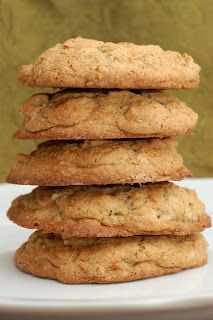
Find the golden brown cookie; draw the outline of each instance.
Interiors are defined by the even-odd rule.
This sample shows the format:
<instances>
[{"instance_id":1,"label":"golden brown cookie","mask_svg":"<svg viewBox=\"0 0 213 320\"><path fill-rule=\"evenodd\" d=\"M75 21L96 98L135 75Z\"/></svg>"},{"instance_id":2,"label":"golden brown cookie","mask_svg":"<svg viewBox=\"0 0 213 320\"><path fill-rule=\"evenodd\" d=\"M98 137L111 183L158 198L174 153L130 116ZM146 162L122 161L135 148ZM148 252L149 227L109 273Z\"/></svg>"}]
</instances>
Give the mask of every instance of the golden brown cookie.
<instances>
[{"instance_id":1,"label":"golden brown cookie","mask_svg":"<svg viewBox=\"0 0 213 320\"><path fill-rule=\"evenodd\" d=\"M124 237L129 236L146 234L151 235L160 235L164 234L183 235L201 231L205 228L211 226L211 219L205 212L204 206L194 191L166 182L167 183L149 184L141 186L111 186L107 187L99 186L75 186L60 188L53 187L51 188L40 187L35 189L29 194L20 196L14 200L8 212L8 218L15 223L26 228L39 229L47 232L60 233L70 237L115 237L120 236Z\"/></svg>"},{"instance_id":2,"label":"golden brown cookie","mask_svg":"<svg viewBox=\"0 0 213 320\"><path fill-rule=\"evenodd\" d=\"M21 110L24 116L24 120L22 128L18 130L14 136L20 139L66 140L91 139L137 138L152 137L165 137L179 135L190 134L197 121L197 114L187 107L185 103L170 95L161 92L153 91L133 92L125 90L121 91L102 91L98 90L82 91L70 91L66 90L53 94L35 94L24 103Z\"/></svg>"},{"instance_id":3,"label":"golden brown cookie","mask_svg":"<svg viewBox=\"0 0 213 320\"><path fill-rule=\"evenodd\" d=\"M68 239L63 241L59 235L44 233L38 231L33 234L28 241L19 248L15 255L15 263L18 268L26 272L36 276L58 280L62 282L71 284L84 283L111 283L129 281L154 277L178 272L184 269L199 267L203 265L207 262L207 245L206 241L201 234L195 234L183 237L171 236L138 236L123 238L78 238Z\"/></svg>"},{"instance_id":4,"label":"golden brown cookie","mask_svg":"<svg viewBox=\"0 0 213 320\"><path fill-rule=\"evenodd\" d=\"M20 66L19 75L19 80L26 86L50 87L91 88L154 89L167 89L194 88L198 86L200 68L189 55L171 51L165 51L157 45L137 45L130 43L120 43L116 44L112 43L80 38L78 37L58 44L42 53L32 64Z\"/></svg>"},{"instance_id":5,"label":"golden brown cookie","mask_svg":"<svg viewBox=\"0 0 213 320\"><path fill-rule=\"evenodd\" d=\"M78 142L64 141L56 141L46 142L39 145L37 150L28 155L21 154L17 156L17 162L11 170L6 182L21 184L27 184L45 186L83 185L102 184L115 184L157 182L172 180L180 180L186 176L190 176L190 173L183 164L182 158L175 148L176 142L171 139L168 138L164 139L130 140L86 140Z\"/></svg>"}]
</instances>

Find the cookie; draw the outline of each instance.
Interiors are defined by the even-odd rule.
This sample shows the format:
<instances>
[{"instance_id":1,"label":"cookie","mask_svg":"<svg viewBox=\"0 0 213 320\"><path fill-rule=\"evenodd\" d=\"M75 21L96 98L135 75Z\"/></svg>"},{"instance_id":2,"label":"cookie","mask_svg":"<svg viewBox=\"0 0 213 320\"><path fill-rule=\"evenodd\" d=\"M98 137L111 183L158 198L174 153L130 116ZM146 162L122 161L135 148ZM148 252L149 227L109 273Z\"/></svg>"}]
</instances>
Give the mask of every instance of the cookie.
<instances>
[{"instance_id":1,"label":"cookie","mask_svg":"<svg viewBox=\"0 0 213 320\"><path fill-rule=\"evenodd\" d=\"M18 249L15 255L15 263L18 268L25 272L30 273L36 276L52 279L56 279L64 283L74 284L83 283L109 283L122 282L155 277L167 274L175 273L185 269L200 267L207 262L207 245L206 241L201 234L195 234L183 237L169 236L138 236L123 238L72 238L63 240L59 235L44 233L37 231L31 236L29 240Z\"/></svg>"},{"instance_id":2,"label":"cookie","mask_svg":"<svg viewBox=\"0 0 213 320\"><path fill-rule=\"evenodd\" d=\"M211 221L209 216L205 212L204 206L194 191L166 182L167 183L150 184L139 186L97 186L73 186L61 188L54 187L50 188L40 187L35 189L29 194L20 196L14 200L8 212L9 219L22 227L42 230L46 232L61 233L69 237L113 237L122 236L122 237L146 234L151 235L160 235L164 234L183 235L201 231L205 228L211 226Z\"/></svg>"},{"instance_id":3,"label":"cookie","mask_svg":"<svg viewBox=\"0 0 213 320\"><path fill-rule=\"evenodd\" d=\"M116 44L112 43L80 38L78 37L58 44L42 53L32 64L20 66L18 77L25 86L36 87L55 87L59 88L63 87L74 88L110 88L133 89L169 89L194 88L198 86L200 68L189 55L171 51L165 51L157 45L137 45L130 43L120 43Z\"/></svg>"},{"instance_id":4,"label":"cookie","mask_svg":"<svg viewBox=\"0 0 213 320\"><path fill-rule=\"evenodd\" d=\"M170 95L160 92L143 91L133 92L125 90L121 91L100 91L95 90L85 91L69 91L65 90L54 94L35 94L24 103L21 110L24 116L23 127L16 132L15 137L21 139L65 140L92 139L138 138L155 137L166 137L178 135L190 134L197 121L197 114L187 107L185 103Z\"/></svg>"},{"instance_id":5,"label":"cookie","mask_svg":"<svg viewBox=\"0 0 213 320\"><path fill-rule=\"evenodd\" d=\"M45 186L83 185L104 184L115 184L157 182L172 180L180 180L186 176L190 176L190 172L184 167L182 158L175 148L176 142L169 138L164 139L130 140L86 140L78 142L64 141L52 141L43 143L39 145L37 150L28 155L21 154L17 156L17 162L11 170L6 182L21 184L27 184Z\"/></svg>"}]
</instances>

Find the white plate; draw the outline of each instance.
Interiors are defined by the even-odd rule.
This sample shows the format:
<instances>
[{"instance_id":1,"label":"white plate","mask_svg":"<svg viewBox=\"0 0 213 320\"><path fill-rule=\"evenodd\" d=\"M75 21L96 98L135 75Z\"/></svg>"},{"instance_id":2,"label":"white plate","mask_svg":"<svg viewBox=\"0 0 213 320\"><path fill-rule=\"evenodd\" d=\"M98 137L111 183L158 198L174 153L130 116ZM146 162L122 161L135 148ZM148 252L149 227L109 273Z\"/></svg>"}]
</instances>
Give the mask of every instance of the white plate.
<instances>
[{"instance_id":1,"label":"white plate","mask_svg":"<svg viewBox=\"0 0 213 320\"><path fill-rule=\"evenodd\" d=\"M42 315L42 319L103 319L159 319L194 319L213 319L213 241L211 228L204 233L209 242L209 264L198 269L189 270L173 275L164 276L157 278L120 284L102 285L65 285L55 281L37 278L21 272L13 266L13 256L15 249L25 241L32 232L19 227L7 221L5 214L11 200L19 194L29 192L31 187L2 184L0 187L1 211L0 238L0 319L38 319L38 315ZM178 184L196 189L200 197L206 204L207 212L213 216L213 204L212 199L213 179L188 179Z\"/></svg>"}]
</instances>

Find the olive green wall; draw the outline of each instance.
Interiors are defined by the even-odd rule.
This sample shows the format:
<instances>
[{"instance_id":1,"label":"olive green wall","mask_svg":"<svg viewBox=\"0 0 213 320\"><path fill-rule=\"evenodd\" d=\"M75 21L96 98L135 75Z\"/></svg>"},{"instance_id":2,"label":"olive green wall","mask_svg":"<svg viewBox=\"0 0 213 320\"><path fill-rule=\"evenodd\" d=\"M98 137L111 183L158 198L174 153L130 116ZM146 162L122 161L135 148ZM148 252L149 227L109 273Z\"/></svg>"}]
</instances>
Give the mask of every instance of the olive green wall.
<instances>
[{"instance_id":1,"label":"olive green wall","mask_svg":"<svg viewBox=\"0 0 213 320\"><path fill-rule=\"evenodd\" d=\"M17 68L24 63L30 63L40 53L45 49L68 38L79 35L106 41L128 41L142 44L157 43L166 49L177 50L183 53L188 51L202 67L201 80L201 88L195 91L180 91L176 93L187 102L193 109L199 113L199 124L195 132L195 136L181 138L180 149L185 157L185 161L197 176L213 176L213 117L212 94L213 74L212 70L213 46L212 36L213 26L213 0L207 0L0 0L0 72L1 76L0 81L1 85L0 98L1 118L0 123L1 129L0 148L1 152L0 163L0 179L4 180L9 168L14 161L16 153L29 151L34 146L35 142L16 141L11 139L12 134L20 123L20 118L18 111L21 102L34 92L39 91L21 87L16 78Z\"/></svg>"}]
</instances>

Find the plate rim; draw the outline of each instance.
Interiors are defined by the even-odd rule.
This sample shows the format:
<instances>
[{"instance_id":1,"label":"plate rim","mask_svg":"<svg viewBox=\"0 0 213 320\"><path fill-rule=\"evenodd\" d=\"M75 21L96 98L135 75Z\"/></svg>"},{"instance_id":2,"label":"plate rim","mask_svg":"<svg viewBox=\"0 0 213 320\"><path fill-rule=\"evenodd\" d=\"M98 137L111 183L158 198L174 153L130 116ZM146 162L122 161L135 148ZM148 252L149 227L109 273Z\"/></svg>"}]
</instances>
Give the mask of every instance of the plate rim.
<instances>
[{"instance_id":1,"label":"plate rim","mask_svg":"<svg viewBox=\"0 0 213 320\"><path fill-rule=\"evenodd\" d=\"M213 298L212 294L206 294L206 295L187 297L186 295L179 298L156 298L149 301L144 302L140 299L122 299L118 303L118 299L108 299L104 301L93 302L88 300L75 300L74 305L68 299L60 301L56 299L44 299L46 300L38 299L0 298L0 311L18 312L23 311L27 312L28 311L36 313L39 307L39 312L61 311L66 312L77 312L82 313L82 310L89 312L96 312L100 311L109 310L109 306L111 311L126 311L130 310L141 311L160 311L173 310L196 309L208 307L213 307ZM16 302L11 304L11 301L15 301Z\"/></svg>"}]
</instances>

